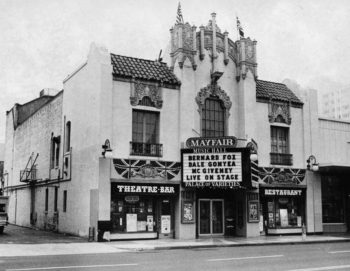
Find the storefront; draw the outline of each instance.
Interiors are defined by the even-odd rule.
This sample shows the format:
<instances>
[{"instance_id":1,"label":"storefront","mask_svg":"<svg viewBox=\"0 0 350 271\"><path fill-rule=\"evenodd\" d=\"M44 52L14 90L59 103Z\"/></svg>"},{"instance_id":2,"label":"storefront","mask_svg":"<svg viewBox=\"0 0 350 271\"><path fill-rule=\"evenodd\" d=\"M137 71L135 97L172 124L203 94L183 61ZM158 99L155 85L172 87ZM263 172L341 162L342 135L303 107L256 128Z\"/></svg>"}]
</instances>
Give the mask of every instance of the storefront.
<instances>
[{"instance_id":1,"label":"storefront","mask_svg":"<svg viewBox=\"0 0 350 271\"><path fill-rule=\"evenodd\" d=\"M176 196L178 196L178 185L163 184L121 183L112 183L111 190L111 233L114 239L141 239L164 238L174 238L174 212Z\"/></svg>"},{"instance_id":2,"label":"storefront","mask_svg":"<svg viewBox=\"0 0 350 271\"><path fill-rule=\"evenodd\" d=\"M287 234L302 233L302 226L305 222L305 201L306 187L276 187L262 186L260 189L260 209L262 209L264 230L266 234Z\"/></svg>"},{"instance_id":3,"label":"storefront","mask_svg":"<svg viewBox=\"0 0 350 271\"><path fill-rule=\"evenodd\" d=\"M244 236L248 235L246 226L247 220L246 210L247 189L251 188L250 161L250 149L246 148L236 148L236 139L233 137L225 137L221 138L191 138L186 141L188 149L182 149L182 187L183 191L181 196L183 209L181 214L186 215L191 209L192 222L182 218L182 223L195 223L195 237L207 237L240 235Z\"/></svg>"},{"instance_id":4,"label":"storefront","mask_svg":"<svg viewBox=\"0 0 350 271\"><path fill-rule=\"evenodd\" d=\"M320 165L319 172L321 178L322 200L322 216L323 232L345 232L349 231L350 227L350 183L349 181L350 167L348 166L330 165Z\"/></svg>"}]
</instances>

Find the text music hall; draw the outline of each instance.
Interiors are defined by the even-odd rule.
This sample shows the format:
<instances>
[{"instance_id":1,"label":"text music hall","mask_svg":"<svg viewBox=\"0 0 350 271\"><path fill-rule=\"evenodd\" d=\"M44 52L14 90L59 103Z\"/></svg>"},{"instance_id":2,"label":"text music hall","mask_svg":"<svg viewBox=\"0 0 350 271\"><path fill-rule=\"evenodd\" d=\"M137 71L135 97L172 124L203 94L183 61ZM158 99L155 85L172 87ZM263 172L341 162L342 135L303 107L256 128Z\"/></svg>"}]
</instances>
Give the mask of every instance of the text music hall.
<instances>
[{"instance_id":1,"label":"text music hall","mask_svg":"<svg viewBox=\"0 0 350 271\"><path fill-rule=\"evenodd\" d=\"M9 198L9 223L84 236L96 241L165 238L188 239L222 236L240 236L247 237L278 234L301 234L304 226L308 234L329 231L347 231L349 219L346 215L348 206L348 187L339 169L350 167L336 160L329 164L327 158L333 157L333 149L324 155L318 139L321 134L323 142L331 140L323 130L336 131L339 123L320 119L317 114L317 96L315 91L298 96L284 84L258 79L257 42L243 35L237 40L232 40L227 31L221 31L214 12L208 23L199 27L178 20L170 29L169 41L162 59L149 60L110 53L106 48L92 44L86 61L63 80L63 90L43 89L38 98L23 104L15 104L7 113L3 191ZM343 138L336 142L340 145L350 141L350 124L342 124ZM347 156L338 152L336 157L342 157L342 161L350 161ZM334 201L333 193L340 196ZM332 213L334 209L341 210L336 214ZM336 185L338 190L329 190ZM336 149L346 150L347 146Z\"/></svg>"}]
</instances>

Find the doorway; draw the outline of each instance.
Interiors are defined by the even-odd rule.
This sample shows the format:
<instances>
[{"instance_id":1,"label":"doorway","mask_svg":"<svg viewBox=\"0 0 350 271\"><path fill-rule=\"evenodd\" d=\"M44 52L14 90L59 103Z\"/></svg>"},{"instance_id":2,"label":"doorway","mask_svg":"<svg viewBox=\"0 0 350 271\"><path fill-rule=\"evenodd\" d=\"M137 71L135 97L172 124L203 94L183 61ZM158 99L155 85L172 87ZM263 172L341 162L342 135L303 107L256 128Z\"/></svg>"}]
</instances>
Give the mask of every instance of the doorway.
<instances>
[{"instance_id":1,"label":"doorway","mask_svg":"<svg viewBox=\"0 0 350 271\"><path fill-rule=\"evenodd\" d=\"M199 236L203 236L222 235L224 234L224 199L199 199L199 205L198 203L199 208L198 217L199 215L198 222L199 220L198 227L198 232Z\"/></svg>"}]
</instances>

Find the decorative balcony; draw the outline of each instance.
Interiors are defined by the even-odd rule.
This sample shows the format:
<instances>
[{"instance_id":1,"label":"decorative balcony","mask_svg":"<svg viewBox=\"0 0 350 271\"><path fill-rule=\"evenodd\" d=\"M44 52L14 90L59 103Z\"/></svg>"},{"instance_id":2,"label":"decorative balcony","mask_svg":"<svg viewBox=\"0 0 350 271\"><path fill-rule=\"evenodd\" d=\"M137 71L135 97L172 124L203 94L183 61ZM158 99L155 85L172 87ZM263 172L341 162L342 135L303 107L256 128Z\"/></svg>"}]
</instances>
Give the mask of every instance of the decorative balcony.
<instances>
[{"instance_id":1,"label":"decorative balcony","mask_svg":"<svg viewBox=\"0 0 350 271\"><path fill-rule=\"evenodd\" d=\"M161 157L162 157L163 153L163 148L162 144L149 143L131 142L130 143L130 155L146 156Z\"/></svg>"},{"instance_id":2,"label":"decorative balcony","mask_svg":"<svg viewBox=\"0 0 350 271\"><path fill-rule=\"evenodd\" d=\"M292 154L280 153L270 153L270 156L271 164L276 165L293 165L293 156Z\"/></svg>"}]
</instances>

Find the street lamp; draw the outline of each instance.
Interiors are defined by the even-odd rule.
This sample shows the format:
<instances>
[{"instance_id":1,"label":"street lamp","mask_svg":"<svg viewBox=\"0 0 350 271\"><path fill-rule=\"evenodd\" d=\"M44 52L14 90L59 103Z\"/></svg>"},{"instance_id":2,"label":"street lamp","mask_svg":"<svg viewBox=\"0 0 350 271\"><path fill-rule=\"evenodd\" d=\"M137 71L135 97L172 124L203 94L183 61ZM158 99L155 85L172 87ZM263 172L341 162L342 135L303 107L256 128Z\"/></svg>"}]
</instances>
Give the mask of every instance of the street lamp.
<instances>
[{"instance_id":1,"label":"street lamp","mask_svg":"<svg viewBox=\"0 0 350 271\"><path fill-rule=\"evenodd\" d=\"M310 155L308 159L306 160L307 164L307 169L313 171L318 171L319 167L319 165L316 160L316 157L314 155Z\"/></svg>"},{"instance_id":2,"label":"street lamp","mask_svg":"<svg viewBox=\"0 0 350 271\"><path fill-rule=\"evenodd\" d=\"M113 155L112 150L110 146L110 142L109 139L106 139L105 143L102 146L103 151L102 152L102 156L105 158L113 158Z\"/></svg>"}]
</instances>

